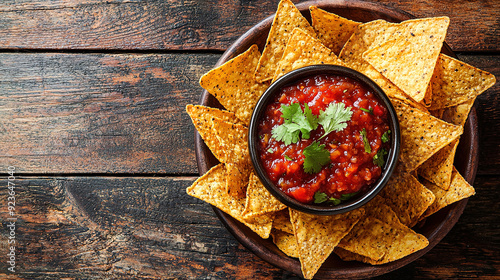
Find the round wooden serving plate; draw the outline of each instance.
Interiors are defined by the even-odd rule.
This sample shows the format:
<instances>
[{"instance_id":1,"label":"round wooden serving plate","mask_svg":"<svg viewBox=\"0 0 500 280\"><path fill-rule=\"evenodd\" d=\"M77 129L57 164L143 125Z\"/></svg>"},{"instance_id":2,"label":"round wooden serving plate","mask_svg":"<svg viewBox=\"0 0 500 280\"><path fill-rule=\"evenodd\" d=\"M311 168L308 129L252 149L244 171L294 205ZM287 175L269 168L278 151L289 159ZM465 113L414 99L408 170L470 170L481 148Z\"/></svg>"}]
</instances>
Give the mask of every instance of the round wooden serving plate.
<instances>
[{"instance_id":1,"label":"round wooden serving plate","mask_svg":"<svg viewBox=\"0 0 500 280\"><path fill-rule=\"evenodd\" d=\"M428 238L430 244L426 248L404 258L384 265L375 266L358 262L344 262L334 254L329 257L315 276L315 279L325 278L348 279L356 279L381 275L397 269L419 258L431 249L444 238L458 220L467 203L466 199L449 206L428 218L422 226L413 229ZM309 6L316 6L327 11L332 12L349 19L361 22L366 22L378 19L382 19L392 22L399 22L414 18L411 14L379 4L360 1L351 1L333 0L331 1L308 1L296 5L305 17L310 21ZM285 255L274 245L271 239L264 240L248 228L225 213L214 207L214 211L225 226L243 246L261 258L277 267L294 273L301 276L301 268L299 260ZM477 118L475 108L473 108L465 125L456 154L455 165L458 170L469 183L473 184L478 163L478 137ZM274 15L271 15L253 27L240 37L223 55L215 66L216 67L248 49L253 44L257 44L262 52ZM195 138L197 163L200 176L218 163L197 132ZM206 106L222 108L216 99L204 90L201 99L201 104ZM445 44L442 49L443 53L456 57L449 46Z\"/></svg>"}]
</instances>

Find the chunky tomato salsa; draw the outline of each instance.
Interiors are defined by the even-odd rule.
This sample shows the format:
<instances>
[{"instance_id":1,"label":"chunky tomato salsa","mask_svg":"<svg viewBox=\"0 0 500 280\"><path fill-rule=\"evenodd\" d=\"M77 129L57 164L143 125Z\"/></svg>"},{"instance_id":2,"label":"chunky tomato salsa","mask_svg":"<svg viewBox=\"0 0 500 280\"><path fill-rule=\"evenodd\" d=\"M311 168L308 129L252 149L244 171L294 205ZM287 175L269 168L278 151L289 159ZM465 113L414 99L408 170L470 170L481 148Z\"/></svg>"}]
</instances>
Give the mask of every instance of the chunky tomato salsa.
<instances>
[{"instance_id":1,"label":"chunky tomato salsa","mask_svg":"<svg viewBox=\"0 0 500 280\"><path fill-rule=\"evenodd\" d=\"M381 175L385 157L390 149L390 133L387 109L374 93L356 80L341 76L317 75L284 87L274 100L268 105L258 127L259 142L258 149L261 161L271 181L289 196L303 203L328 203L337 204L367 190Z\"/></svg>"}]
</instances>

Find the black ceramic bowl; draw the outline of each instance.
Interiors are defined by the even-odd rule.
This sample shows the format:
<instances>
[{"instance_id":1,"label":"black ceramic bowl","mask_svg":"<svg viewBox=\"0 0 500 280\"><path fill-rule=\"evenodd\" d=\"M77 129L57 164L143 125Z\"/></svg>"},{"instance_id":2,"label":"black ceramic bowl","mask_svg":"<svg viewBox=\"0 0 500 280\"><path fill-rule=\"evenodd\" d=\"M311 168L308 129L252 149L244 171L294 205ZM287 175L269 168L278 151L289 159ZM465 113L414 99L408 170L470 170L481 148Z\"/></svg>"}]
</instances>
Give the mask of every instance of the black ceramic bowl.
<instances>
[{"instance_id":1,"label":"black ceramic bowl","mask_svg":"<svg viewBox=\"0 0 500 280\"><path fill-rule=\"evenodd\" d=\"M372 199L381 191L388 181L396 165L399 156L400 136L400 132L399 125L396 113L390 101L381 88L373 81L361 73L349 68L335 65L312 65L292 71L283 76L273 83L260 98L254 110L249 127L248 140L251 159L256 173L264 185L269 191L273 195L280 201L289 207L307 213L321 215L331 215L338 214L353 210L362 206ZM261 162L259 153L257 146L259 141L258 134L258 125L267 106L281 89L288 85L319 74L336 75L348 77L359 82L375 94L388 110L389 120L389 125L391 132L391 145L380 178L363 194L357 196L338 205L306 204L300 202L290 197L284 193L269 179L265 170Z\"/></svg>"}]
</instances>

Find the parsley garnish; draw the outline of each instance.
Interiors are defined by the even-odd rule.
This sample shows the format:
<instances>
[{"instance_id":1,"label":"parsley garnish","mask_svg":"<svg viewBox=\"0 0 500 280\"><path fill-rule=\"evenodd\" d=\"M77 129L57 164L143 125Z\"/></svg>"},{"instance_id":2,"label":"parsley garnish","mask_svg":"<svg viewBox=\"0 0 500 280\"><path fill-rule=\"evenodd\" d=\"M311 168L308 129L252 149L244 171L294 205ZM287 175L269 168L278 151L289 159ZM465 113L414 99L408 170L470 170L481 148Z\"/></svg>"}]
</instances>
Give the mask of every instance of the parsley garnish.
<instances>
[{"instance_id":1,"label":"parsley garnish","mask_svg":"<svg viewBox=\"0 0 500 280\"><path fill-rule=\"evenodd\" d=\"M330 155L329 151L325 149L325 145L321 145L315 141L303 150L303 155L305 156L304 161L303 167L305 172L310 174L319 172L323 166L330 163Z\"/></svg>"},{"instance_id":2,"label":"parsley garnish","mask_svg":"<svg viewBox=\"0 0 500 280\"><path fill-rule=\"evenodd\" d=\"M347 121L351 120L352 114L351 107L346 108L344 103L331 103L326 109L325 111L320 111L318 123L322 125L325 132L325 134L319 138L321 139L327 135L331 132L336 131L341 131L347 127Z\"/></svg>"},{"instance_id":3,"label":"parsley garnish","mask_svg":"<svg viewBox=\"0 0 500 280\"><path fill-rule=\"evenodd\" d=\"M385 149L381 148L373 158L373 163L379 166L380 167L382 167L384 164L385 163L384 156L388 154L388 153Z\"/></svg>"},{"instance_id":4,"label":"parsley garnish","mask_svg":"<svg viewBox=\"0 0 500 280\"><path fill-rule=\"evenodd\" d=\"M390 136L389 136L391 132L392 131L388 130L381 136L381 139L383 143L388 143L386 142L390 141Z\"/></svg>"},{"instance_id":5,"label":"parsley garnish","mask_svg":"<svg viewBox=\"0 0 500 280\"><path fill-rule=\"evenodd\" d=\"M362 136L364 144L364 148L366 153L371 153L371 148L367 135L366 129L364 127L361 132L360 132Z\"/></svg>"},{"instance_id":6,"label":"parsley garnish","mask_svg":"<svg viewBox=\"0 0 500 280\"><path fill-rule=\"evenodd\" d=\"M282 105L281 108L282 116L284 119L284 123L272 129L272 137L279 141L283 141L287 145L298 142L300 133L302 133L302 138L309 139L311 131L317 128L318 124L318 118L314 115L310 109L307 104L304 104L304 111L302 111L299 103L294 103L289 105Z\"/></svg>"},{"instance_id":7,"label":"parsley garnish","mask_svg":"<svg viewBox=\"0 0 500 280\"><path fill-rule=\"evenodd\" d=\"M373 115L373 108L368 109L362 108L360 107L359 109L363 111Z\"/></svg>"}]
</instances>

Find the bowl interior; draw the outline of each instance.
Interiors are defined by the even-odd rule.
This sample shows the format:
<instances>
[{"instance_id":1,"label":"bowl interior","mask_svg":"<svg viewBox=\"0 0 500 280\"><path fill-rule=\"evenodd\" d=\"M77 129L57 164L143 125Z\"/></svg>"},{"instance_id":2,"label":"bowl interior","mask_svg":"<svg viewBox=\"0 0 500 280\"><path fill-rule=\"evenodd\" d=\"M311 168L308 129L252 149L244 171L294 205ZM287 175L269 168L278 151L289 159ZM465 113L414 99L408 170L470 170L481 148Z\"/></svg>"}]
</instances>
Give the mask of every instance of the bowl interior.
<instances>
[{"instance_id":1,"label":"bowl interior","mask_svg":"<svg viewBox=\"0 0 500 280\"><path fill-rule=\"evenodd\" d=\"M314 65L298 69L290 72L283 76L272 84L260 98L254 110L249 128L249 138L248 140L251 159L256 173L264 185L276 198L289 207L307 213L319 215L331 215L344 213L353 210L362 206L368 202L379 193L386 184L390 177L396 165L399 153L400 136L398 119L395 111L390 101L381 88L370 79L361 73L346 67L334 65ZM282 88L290 84L320 74L344 76L350 78L359 82L376 95L379 100L383 103L388 110L388 117L391 134L391 146L380 177L371 187L368 191L352 199L335 206L333 205L319 205L302 203L292 198L285 194L270 180L260 159L260 155L257 147L259 142L258 131L258 125L262 117L269 102L273 101Z\"/></svg>"},{"instance_id":2,"label":"bowl interior","mask_svg":"<svg viewBox=\"0 0 500 280\"><path fill-rule=\"evenodd\" d=\"M357 279L378 276L400 268L410 263L425 254L440 242L458 220L467 203L468 198L449 206L428 218L425 224L414 229L428 238L429 244L426 248L402 259L384 265L374 266L358 262L344 262L333 253L325 262L315 276L316 279ZM378 19L382 19L392 22L398 22L414 18L411 14L381 4L354 0L347 2L343 0L332 0L330 1L308 1L297 4L297 8L301 11L306 18L310 18L309 11L309 6L314 5L325 10L356 21L365 22ZM262 259L275 266L298 275L302 275L299 260L285 255L268 239L263 239L245 226L217 208L213 207L213 210L230 233L244 246ZM473 184L478 164L478 122L475 107L470 113L458 146L454 164L468 183ZM233 43L221 57L214 67L218 66L246 50L253 44L257 44L262 52L274 15L271 15L254 26ZM204 143L198 133L195 131L195 149L198 168L200 176L219 163ZM223 108L216 99L204 90L200 99L200 104L212 107ZM442 49L442 53L455 57L456 56L445 42Z\"/></svg>"}]
</instances>

